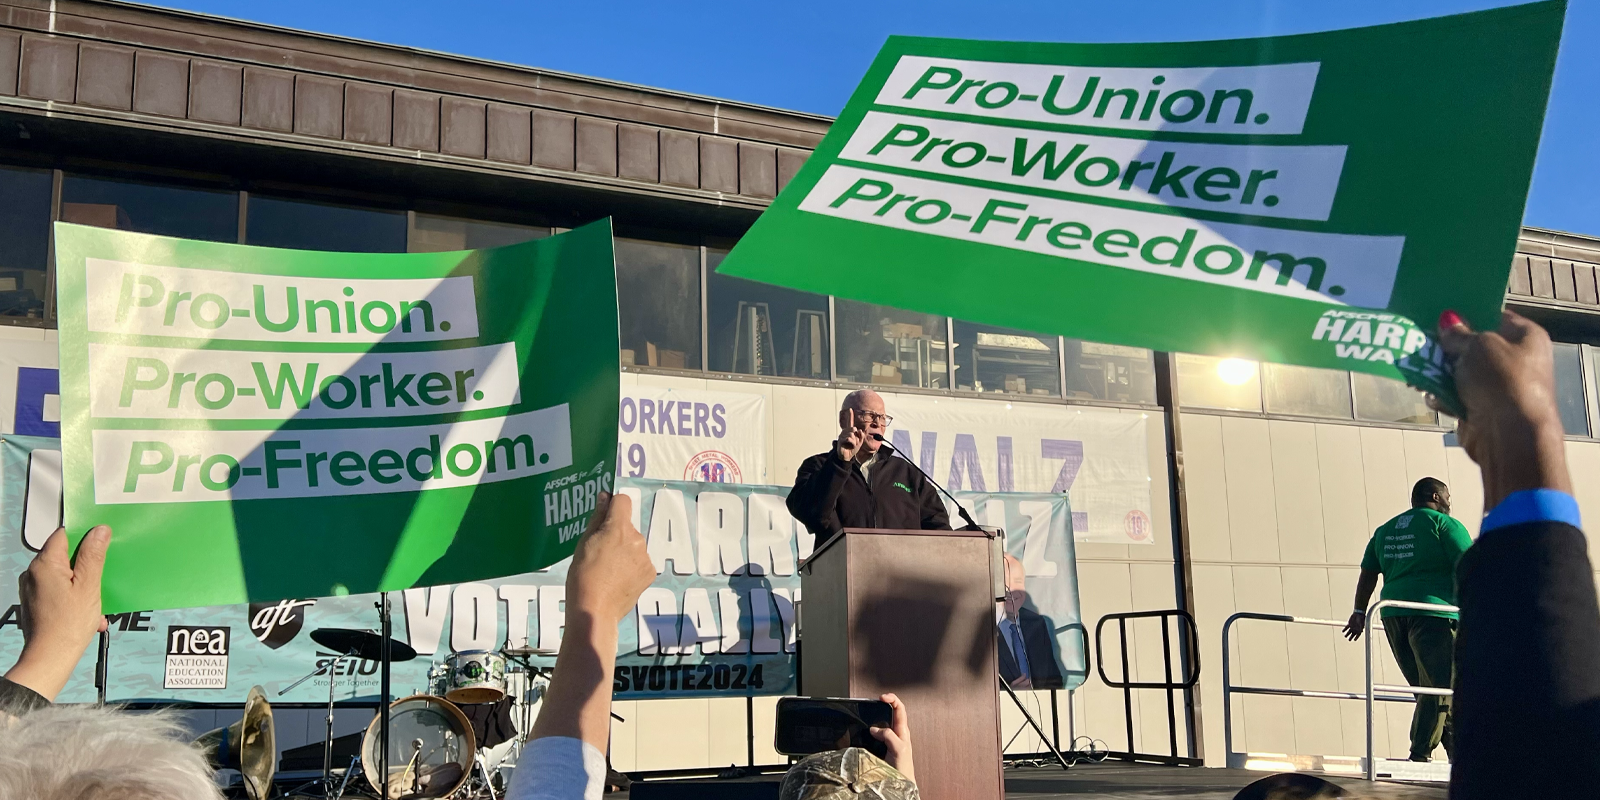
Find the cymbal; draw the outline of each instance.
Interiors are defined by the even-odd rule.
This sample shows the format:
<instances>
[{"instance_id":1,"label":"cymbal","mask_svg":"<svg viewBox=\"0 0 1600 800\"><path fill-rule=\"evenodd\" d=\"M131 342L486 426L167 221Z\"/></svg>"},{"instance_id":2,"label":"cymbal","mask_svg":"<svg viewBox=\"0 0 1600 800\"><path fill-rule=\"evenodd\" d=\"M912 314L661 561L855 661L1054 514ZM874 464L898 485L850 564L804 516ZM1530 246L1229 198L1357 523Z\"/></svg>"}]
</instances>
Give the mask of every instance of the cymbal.
<instances>
[{"instance_id":1,"label":"cymbal","mask_svg":"<svg viewBox=\"0 0 1600 800\"><path fill-rule=\"evenodd\" d=\"M514 648L508 647L504 647L500 650L501 654L510 657L524 658L529 657L553 657L558 654L558 650L536 648L529 646L523 646Z\"/></svg>"},{"instance_id":2,"label":"cymbal","mask_svg":"<svg viewBox=\"0 0 1600 800\"><path fill-rule=\"evenodd\" d=\"M369 631L335 628L321 628L311 632L310 637L313 641L337 653L352 655L366 660L375 661L381 660L381 651L384 637ZM416 658L417 654L414 648L390 638L390 662L404 662Z\"/></svg>"}]
</instances>

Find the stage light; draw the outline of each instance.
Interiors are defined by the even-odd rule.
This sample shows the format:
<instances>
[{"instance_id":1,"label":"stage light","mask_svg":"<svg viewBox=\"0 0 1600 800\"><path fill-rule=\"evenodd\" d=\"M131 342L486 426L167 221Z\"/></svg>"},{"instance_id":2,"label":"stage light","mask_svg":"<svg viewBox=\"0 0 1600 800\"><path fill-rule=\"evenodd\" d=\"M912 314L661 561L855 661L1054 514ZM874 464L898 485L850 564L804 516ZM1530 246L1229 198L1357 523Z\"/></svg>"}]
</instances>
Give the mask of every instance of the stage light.
<instances>
[{"instance_id":1,"label":"stage light","mask_svg":"<svg viewBox=\"0 0 1600 800\"><path fill-rule=\"evenodd\" d=\"M1227 358L1218 362L1216 370L1219 378L1226 384L1237 386L1246 383L1254 378L1256 374L1256 366L1255 362L1234 358Z\"/></svg>"}]
</instances>

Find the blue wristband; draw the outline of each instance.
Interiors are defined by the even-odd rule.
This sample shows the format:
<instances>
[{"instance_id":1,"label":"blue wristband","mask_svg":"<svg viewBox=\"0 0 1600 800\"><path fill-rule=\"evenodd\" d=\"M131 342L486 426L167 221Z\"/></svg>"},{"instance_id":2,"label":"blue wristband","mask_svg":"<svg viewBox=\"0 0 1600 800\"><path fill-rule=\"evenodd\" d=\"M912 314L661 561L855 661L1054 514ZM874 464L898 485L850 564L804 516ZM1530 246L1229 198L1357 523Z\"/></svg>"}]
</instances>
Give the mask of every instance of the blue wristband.
<instances>
[{"instance_id":1,"label":"blue wristband","mask_svg":"<svg viewBox=\"0 0 1600 800\"><path fill-rule=\"evenodd\" d=\"M1505 498L1485 516L1480 528L1480 534L1500 528L1534 522L1559 522L1582 528L1579 507L1574 497L1567 493L1553 489L1533 489L1515 492Z\"/></svg>"}]
</instances>

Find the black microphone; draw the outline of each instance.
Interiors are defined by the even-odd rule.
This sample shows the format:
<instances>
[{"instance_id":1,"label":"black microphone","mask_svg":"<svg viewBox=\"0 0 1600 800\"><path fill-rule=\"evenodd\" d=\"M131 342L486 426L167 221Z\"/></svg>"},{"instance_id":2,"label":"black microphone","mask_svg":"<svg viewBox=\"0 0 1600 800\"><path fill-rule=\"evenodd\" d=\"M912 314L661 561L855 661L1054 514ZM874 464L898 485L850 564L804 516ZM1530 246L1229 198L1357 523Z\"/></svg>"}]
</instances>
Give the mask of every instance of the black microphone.
<instances>
[{"instance_id":1,"label":"black microphone","mask_svg":"<svg viewBox=\"0 0 1600 800\"><path fill-rule=\"evenodd\" d=\"M926 480L947 497L955 504L960 516L967 524L960 530L983 531L982 527L974 521L967 509L948 491L912 460L892 446L881 434L874 433L869 436L891 453L898 455L920 473Z\"/></svg>"}]
</instances>

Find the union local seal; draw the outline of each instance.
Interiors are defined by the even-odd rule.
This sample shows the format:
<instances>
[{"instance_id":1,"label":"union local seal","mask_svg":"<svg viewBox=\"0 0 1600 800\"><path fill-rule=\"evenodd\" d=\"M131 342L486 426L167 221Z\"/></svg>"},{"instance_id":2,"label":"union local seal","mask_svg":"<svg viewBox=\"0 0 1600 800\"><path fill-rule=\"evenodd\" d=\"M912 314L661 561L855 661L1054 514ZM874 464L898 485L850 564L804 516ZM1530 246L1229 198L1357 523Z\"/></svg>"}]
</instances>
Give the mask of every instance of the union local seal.
<instances>
[{"instance_id":1,"label":"union local seal","mask_svg":"<svg viewBox=\"0 0 1600 800\"><path fill-rule=\"evenodd\" d=\"M736 460L725 452L709 450L697 454L689 460L684 472L684 480L693 481L723 483L742 483L742 475Z\"/></svg>"},{"instance_id":2,"label":"union local seal","mask_svg":"<svg viewBox=\"0 0 1600 800\"><path fill-rule=\"evenodd\" d=\"M1125 532L1129 539L1135 541L1143 541L1149 538L1151 533L1151 527L1149 518L1143 511L1135 509L1127 514L1124 521Z\"/></svg>"}]
</instances>

